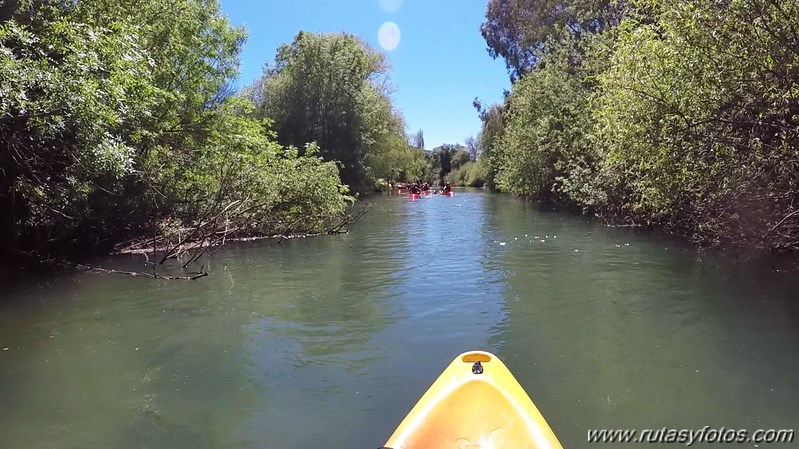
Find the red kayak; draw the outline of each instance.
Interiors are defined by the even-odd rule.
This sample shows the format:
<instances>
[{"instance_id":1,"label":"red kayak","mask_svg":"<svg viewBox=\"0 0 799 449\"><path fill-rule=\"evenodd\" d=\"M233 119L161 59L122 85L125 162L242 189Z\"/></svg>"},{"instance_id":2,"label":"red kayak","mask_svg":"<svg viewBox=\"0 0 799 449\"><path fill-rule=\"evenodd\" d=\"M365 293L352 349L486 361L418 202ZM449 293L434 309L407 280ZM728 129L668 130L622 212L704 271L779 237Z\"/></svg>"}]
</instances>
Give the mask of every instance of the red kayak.
<instances>
[{"instance_id":1,"label":"red kayak","mask_svg":"<svg viewBox=\"0 0 799 449\"><path fill-rule=\"evenodd\" d=\"M411 193L412 194L408 194L408 199L420 199L420 195L419 194L415 194Z\"/></svg>"},{"instance_id":2,"label":"red kayak","mask_svg":"<svg viewBox=\"0 0 799 449\"><path fill-rule=\"evenodd\" d=\"M453 196L454 194L455 193L451 191L449 192L442 192L442 195L447 196Z\"/></svg>"}]
</instances>

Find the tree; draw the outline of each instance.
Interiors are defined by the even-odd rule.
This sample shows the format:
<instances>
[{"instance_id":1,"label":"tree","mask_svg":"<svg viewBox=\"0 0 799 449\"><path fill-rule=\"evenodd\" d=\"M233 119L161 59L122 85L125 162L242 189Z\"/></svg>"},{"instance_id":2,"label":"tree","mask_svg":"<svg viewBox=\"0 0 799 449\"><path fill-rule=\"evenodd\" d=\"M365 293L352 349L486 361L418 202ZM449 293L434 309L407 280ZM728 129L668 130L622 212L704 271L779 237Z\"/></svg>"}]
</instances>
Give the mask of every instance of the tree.
<instances>
[{"instance_id":1,"label":"tree","mask_svg":"<svg viewBox=\"0 0 799 449\"><path fill-rule=\"evenodd\" d=\"M447 175L453 170L468 162L468 154L463 146L459 144L443 144L433 149L431 160L431 166L436 173L440 180L444 180Z\"/></svg>"},{"instance_id":2,"label":"tree","mask_svg":"<svg viewBox=\"0 0 799 449\"><path fill-rule=\"evenodd\" d=\"M451 159L452 170L456 170L467 163L471 160L469 153L466 148L461 145L457 145L456 149L452 153L452 161Z\"/></svg>"},{"instance_id":3,"label":"tree","mask_svg":"<svg viewBox=\"0 0 799 449\"><path fill-rule=\"evenodd\" d=\"M372 177L367 164L384 151L387 145L400 148L396 135L404 138L404 122L389 100L387 87L388 65L383 55L355 36L346 33L330 34L318 34L299 32L291 44L279 47L274 64L267 66L262 76L246 90L246 95L259 106L259 116L273 120L281 144L302 148L307 142L316 142L321 149L321 154L325 159L338 161L341 165L342 180L351 185L361 186L370 182Z\"/></svg>"},{"instance_id":4,"label":"tree","mask_svg":"<svg viewBox=\"0 0 799 449\"><path fill-rule=\"evenodd\" d=\"M553 48L566 41L574 42L585 34L597 33L618 22L621 12L621 3L614 0L489 0L486 16L486 22L481 25L481 33L487 43L489 54L494 58L500 57L504 58L512 80L516 80L533 69L541 57Z\"/></svg>"},{"instance_id":5,"label":"tree","mask_svg":"<svg viewBox=\"0 0 799 449\"><path fill-rule=\"evenodd\" d=\"M494 146L493 161L496 171L496 183L503 190L540 199L555 199L589 205L596 201L585 192L591 192L591 179L584 179L583 173L592 171L596 166L595 148L590 143L589 137L593 124L589 102L593 92L591 78L583 66L575 67L570 65L568 55L569 46L564 46L559 53L552 52L544 58L545 64L525 76L513 86L513 92L507 99L502 135Z\"/></svg>"},{"instance_id":6,"label":"tree","mask_svg":"<svg viewBox=\"0 0 799 449\"><path fill-rule=\"evenodd\" d=\"M661 227L708 245L731 243L779 251L799 250L799 163L796 158L799 139L799 109L795 87L799 82L799 45L794 28L799 21L799 5L790 0L768 0L667 2L662 0L637 0L607 4L599 1L557 2L498 0L490 3L485 33L493 54L505 57L513 76L518 78L503 105L486 108L476 99L475 104L484 125L478 138L480 161L487 163L486 182L518 194L553 200L592 211L609 221ZM452 175L465 179L465 169ZM615 9L624 6L624 16Z\"/></svg>"},{"instance_id":7,"label":"tree","mask_svg":"<svg viewBox=\"0 0 799 449\"><path fill-rule=\"evenodd\" d=\"M461 186L478 187L483 187L485 183L485 167L484 163L471 161L452 171L446 178L447 181Z\"/></svg>"},{"instance_id":8,"label":"tree","mask_svg":"<svg viewBox=\"0 0 799 449\"><path fill-rule=\"evenodd\" d=\"M0 69L0 83L5 89L0 117L0 134L3 148L0 152L0 208L6 212L0 219L0 231L5 237L0 245L4 249L27 249L43 247L66 246L105 239L114 232L113 211L115 205L129 201L124 197L127 180L135 176L135 162L140 152L141 126L149 123L149 115L166 93L159 88L152 73L146 50L137 34L120 26L104 26L77 21L74 8L24 3L0 29L0 54L4 55Z\"/></svg>"},{"instance_id":9,"label":"tree","mask_svg":"<svg viewBox=\"0 0 799 449\"><path fill-rule=\"evenodd\" d=\"M487 108L475 97L473 105L477 111L482 122L482 127L477 139L477 143L479 150L479 161L485 166L485 184L487 188L492 189L496 188L494 176L495 176L497 160L494 154L494 148L497 142L501 139L504 129L503 117L504 111L504 105L494 104Z\"/></svg>"},{"instance_id":10,"label":"tree","mask_svg":"<svg viewBox=\"0 0 799 449\"><path fill-rule=\"evenodd\" d=\"M465 139L465 144L470 160L477 161L479 154L479 148L477 140L472 136L470 136Z\"/></svg>"},{"instance_id":11,"label":"tree","mask_svg":"<svg viewBox=\"0 0 799 449\"><path fill-rule=\"evenodd\" d=\"M788 0L749 0L738 2L704 0L689 2L635 1L632 5L641 9L622 24L616 36L608 70L600 76L603 94L598 104L599 135L608 152L603 173L609 194L622 213L644 222L661 225L705 243L733 242L775 250L799 249L799 166L796 157L799 151L799 110L796 87L799 83L799 43L796 36L796 25L799 21L799 4Z\"/></svg>"},{"instance_id":12,"label":"tree","mask_svg":"<svg viewBox=\"0 0 799 449\"><path fill-rule=\"evenodd\" d=\"M411 136L410 141L411 146L418 149L424 149L424 139L423 132L420 128L416 133Z\"/></svg>"},{"instance_id":13,"label":"tree","mask_svg":"<svg viewBox=\"0 0 799 449\"><path fill-rule=\"evenodd\" d=\"M62 1L19 0L4 3L0 9L4 21L0 27L0 84L3 90L0 115L0 210L1 251L34 251L43 256L96 252L127 239L145 236L167 242L192 236L215 239L233 229L240 234L282 232L317 226L319 216L341 215L346 204L336 167L313 156L301 157L277 145L267 123L253 118L251 103L230 97L230 83L237 72L239 51L246 32L231 25L222 13L217 0L145 0L129 3L106 0Z\"/></svg>"}]
</instances>

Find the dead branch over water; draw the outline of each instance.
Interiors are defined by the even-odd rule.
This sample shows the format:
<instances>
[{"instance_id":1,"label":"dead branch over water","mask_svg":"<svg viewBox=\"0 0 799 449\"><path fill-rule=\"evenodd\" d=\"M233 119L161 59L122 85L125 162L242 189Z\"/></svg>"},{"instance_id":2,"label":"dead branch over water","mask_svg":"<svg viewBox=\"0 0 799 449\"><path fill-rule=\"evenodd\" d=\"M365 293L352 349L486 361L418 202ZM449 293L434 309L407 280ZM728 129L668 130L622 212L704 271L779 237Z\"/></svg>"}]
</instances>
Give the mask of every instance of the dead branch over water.
<instances>
[{"instance_id":1,"label":"dead branch over water","mask_svg":"<svg viewBox=\"0 0 799 449\"><path fill-rule=\"evenodd\" d=\"M112 273L172 280L193 280L209 275L204 269L179 276L166 275L158 271L167 267L170 261L175 261L181 270L199 262L204 257L210 258L229 242L239 242L276 239L280 245L285 239L301 238L324 235L336 235L349 233L345 227L357 223L373 206L367 202L346 214L337 216L333 215L301 216L289 222L285 220L257 224L260 229L282 230L277 233L260 233L247 226L237 225L230 217L225 215L236 211L237 204L231 203L210 219L200 220L192 227L183 227L168 231L155 231L152 237L131 240L117 246L113 254L140 254L145 256L146 263L152 267L152 272L118 270L80 264L68 264L74 268L97 273Z\"/></svg>"}]
</instances>

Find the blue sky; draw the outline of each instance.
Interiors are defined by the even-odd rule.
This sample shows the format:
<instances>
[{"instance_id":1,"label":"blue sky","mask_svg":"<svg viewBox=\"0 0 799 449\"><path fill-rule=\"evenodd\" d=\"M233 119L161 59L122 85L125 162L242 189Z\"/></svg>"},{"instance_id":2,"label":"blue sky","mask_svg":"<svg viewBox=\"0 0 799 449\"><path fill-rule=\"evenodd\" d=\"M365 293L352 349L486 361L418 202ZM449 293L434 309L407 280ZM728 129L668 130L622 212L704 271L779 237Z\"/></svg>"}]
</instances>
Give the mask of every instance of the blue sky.
<instances>
[{"instance_id":1,"label":"blue sky","mask_svg":"<svg viewBox=\"0 0 799 449\"><path fill-rule=\"evenodd\" d=\"M265 62L273 61L277 46L291 41L298 31L323 32L346 31L360 36L377 49L384 51L392 65L391 78L396 89L393 95L396 106L403 112L410 133L420 128L424 131L426 148L430 149L443 143L463 142L466 137L477 134L481 124L471 102L475 96L488 103L501 101L504 89L511 88L503 60L493 60L485 50L486 45L479 31L486 9L486 0L221 0L222 8L233 24L246 26L250 35L243 50L239 85L246 85L259 75ZM390 51L381 50L377 32L383 23L395 22L400 31L399 45Z\"/></svg>"}]
</instances>

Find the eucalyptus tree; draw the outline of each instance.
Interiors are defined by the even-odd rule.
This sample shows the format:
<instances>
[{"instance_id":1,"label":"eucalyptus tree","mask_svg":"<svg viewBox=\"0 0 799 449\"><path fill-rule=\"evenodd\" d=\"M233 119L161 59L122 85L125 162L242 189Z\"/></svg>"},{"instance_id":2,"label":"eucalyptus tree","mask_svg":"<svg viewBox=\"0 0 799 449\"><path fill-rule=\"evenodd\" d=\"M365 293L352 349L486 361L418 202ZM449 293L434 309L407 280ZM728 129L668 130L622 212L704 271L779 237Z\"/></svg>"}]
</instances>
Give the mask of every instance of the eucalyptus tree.
<instances>
[{"instance_id":1,"label":"eucalyptus tree","mask_svg":"<svg viewBox=\"0 0 799 449\"><path fill-rule=\"evenodd\" d=\"M578 42L582 36L598 33L617 23L622 15L624 2L616 0L490 0L487 7L486 20L481 26L480 30L488 46L488 52L493 58L501 57L505 60L512 80L516 80L533 69L544 55L564 44Z\"/></svg>"}]
</instances>

